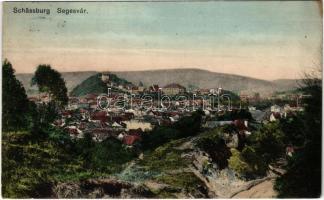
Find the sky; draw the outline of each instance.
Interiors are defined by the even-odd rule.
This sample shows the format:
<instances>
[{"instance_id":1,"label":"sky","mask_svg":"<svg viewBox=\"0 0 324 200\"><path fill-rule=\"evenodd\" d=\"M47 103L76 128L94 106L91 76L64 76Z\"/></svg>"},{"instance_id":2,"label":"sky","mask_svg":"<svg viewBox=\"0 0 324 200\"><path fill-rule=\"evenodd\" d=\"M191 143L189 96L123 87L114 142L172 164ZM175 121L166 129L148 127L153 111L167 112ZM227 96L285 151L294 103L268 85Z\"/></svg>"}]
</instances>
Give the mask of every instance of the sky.
<instances>
[{"instance_id":1,"label":"sky","mask_svg":"<svg viewBox=\"0 0 324 200\"><path fill-rule=\"evenodd\" d=\"M13 65L17 73L33 73L39 64L49 64L59 71L123 71L146 70L178 68L196 68L209 70L215 72L234 74L269 80L288 78L301 78L303 73L322 65L322 15L319 8L319 3L315 1L228 1L210 1L206 2L3 2L3 59L7 58ZM13 13L14 7L19 8L50 8L50 14ZM67 15L57 13L57 8L68 9L86 9L88 13Z\"/></svg>"}]
</instances>

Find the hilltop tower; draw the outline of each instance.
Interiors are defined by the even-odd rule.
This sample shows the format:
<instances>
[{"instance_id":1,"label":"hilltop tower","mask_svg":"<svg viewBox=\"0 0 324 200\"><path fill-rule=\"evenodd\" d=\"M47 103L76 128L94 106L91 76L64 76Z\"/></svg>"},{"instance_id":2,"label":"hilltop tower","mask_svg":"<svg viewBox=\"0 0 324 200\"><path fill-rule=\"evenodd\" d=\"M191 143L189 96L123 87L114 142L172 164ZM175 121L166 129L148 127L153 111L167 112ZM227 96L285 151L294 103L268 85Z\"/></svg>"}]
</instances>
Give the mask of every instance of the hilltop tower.
<instances>
[{"instance_id":1,"label":"hilltop tower","mask_svg":"<svg viewBox=\"0 0 324 200\"><path fill-rule=\"evenodd\" d=\"M110 79L109 78L109 73L105 72L106 73L102 73L101 75L101 79L104 83L108 84L106 83L109 83Z\"/></svg>"}]
</instances>

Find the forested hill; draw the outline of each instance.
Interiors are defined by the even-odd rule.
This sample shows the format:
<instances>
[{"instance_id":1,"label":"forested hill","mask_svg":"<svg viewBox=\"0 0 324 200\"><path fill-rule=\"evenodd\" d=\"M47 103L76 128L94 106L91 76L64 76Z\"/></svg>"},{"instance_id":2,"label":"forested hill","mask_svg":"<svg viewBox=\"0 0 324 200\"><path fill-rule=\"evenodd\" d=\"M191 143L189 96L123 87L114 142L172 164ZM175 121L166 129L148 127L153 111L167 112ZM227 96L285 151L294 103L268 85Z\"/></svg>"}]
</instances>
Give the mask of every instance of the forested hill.
<instances>
[{"instance_id":1,"label":"forested hill","mask_svg":"<svg viewBox=\"0 0 324 200\"><path fill-rule=\"evenodd\" d=\"M90 94L94 94L107 93L108 88L106 84L101 80L101 73L97 73L97 74L91 76L75 87L70 93L71 96L82 96L92 93ZM126 80L120 78L114 74L110 74L109 76L111 81L116 84L118 85L121 84L132 84L132 83Z\"/></svg>"}]
</instances>

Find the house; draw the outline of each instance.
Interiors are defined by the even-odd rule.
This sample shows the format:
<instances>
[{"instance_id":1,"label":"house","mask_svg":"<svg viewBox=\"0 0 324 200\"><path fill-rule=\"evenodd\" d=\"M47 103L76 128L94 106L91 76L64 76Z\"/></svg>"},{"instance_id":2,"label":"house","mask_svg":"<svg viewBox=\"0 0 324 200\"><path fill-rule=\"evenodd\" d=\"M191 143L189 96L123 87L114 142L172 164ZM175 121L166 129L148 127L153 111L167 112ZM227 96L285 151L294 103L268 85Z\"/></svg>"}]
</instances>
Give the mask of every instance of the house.
<instances>
[{"instance_id":1,"label":"house","mask_svg":"<svg viewBox=\"0 0 324 200\"><path fill-rule=\"evenodd\" d=\"M79 102L80 103L76 106L80 109L82 108L83 109L89 109L90 108L90 104L89 103L85 103Z\"/></svg>"},{"instance_id":2,"label":"house","mask_svg":"<svg viewBox=\"0 0 324 200\"><path fill-rule=\"evenodd\" d=\"M169 118L172 124L173 123L179 121L173 117L169 117Z\"/></svg>"},{"instance_id":3,"label":"house","mask_svg":"<svg viewBox=\"0 0 324 200\"><path fill-rule=\"evenodd\" d=\"M163 87L163 93L167 95L175 95L182 94L186 92L186 88L185 87L180 85L181 84L173 83L171 84L169 84Z\"/></svg>"},{"instance_id":4,"label":"house","mask_svg":"<svg viewBox=\"0 0 324 200\"><path fill-rule=\"evenodd\" d=\"M78 109L78 104L75 104L69 103L67 107L68 110L74 110Z\"/></svg>"},{"instance_id":5,"label":"house","mask_svg":"<svg viewBox=\"0 0 324 200\"><path fill-rule=\"evenodd\" d=\"M267 113L259 110L250 110L250 112L252 116L252 118L256 120L256 121L260 123L265 119L266 114Z\"/></svg>"},{"instance_id":6,"label":"house","mask_svg":"<svg viewBox=\"0 0 324 200\"><path fill-rule=\"evenodd\" d=\"M123 143L126 145L131 146L135 144L137 142L141 141L141 137L134 135L125 135L123 138Z\"/></svg>"},{"instance_id":7,"label":"house","mask_svg":"<svg viewBox=\"0 0 324 200\"><path fill-rule=\"evenodd\" d=\"M123 116L125 119L126 120L130 120L134 118L134 113L130 112L124 112Z\"/></svg>"},{"instance_id":8,"label":"house","mask_svg":"<svg viewBox=\"0 0 324 200\"><path fill-rule=\"evenodd\" d=\"M148 120L143 120L131 119L133 120L125 121L124 122L126 126L126 130L138 129L145 130L151 130L153 128L151 122L150 124Z\"/></svg>"},{"instance_id":9,"label":"house","mask_svg":"<svg viewBox=\"0 0 324 200\"><path fill-rule=\"evenodd\" d=\"M275 113L279 113L283 110L282 109L281 107L277 105L273 105L272 107L271 105L270 111Z\"/></svg>"},{"instance_id":10,"label":"house","mask_svg":"<svg viewBox=\"0 0 324 200\"><path fill-rule=\"evenodd\" d=\"M272 112L269 119L270 122L273 122L278 120L281 119L281 114L277 112Z\"/></svg>"},{"instance_id":11,"label":"house","mask_svg":"<svg viewBox=\"0 0 324 200\"><path fill-rule=\"evenodd\" d=\"M292 155L293 155L295 151L294 152L294 147L290 145L289 144L286 148L286 155L290 157L292 157Z\"/></svg>"},{"instance_id":12,"label":"house","mask_svg":"<svg viewBox=\"0 0 324 200\"><path fill-rule=\"evenodd\" d=\"M60 114L64 117L67 118L71 118L72 116L72 112L70 111L64 111Z\"/></svg>"},{"instance_id":13,"label":"house","mask_svg":"<svg viewBox=\"0 0 324 200\"><path fill-rule=\"evenodd\" d=\"M72 138L82 138L83 136L83 132L80 130L75 126L68 126L70 127L66 127L65 130L67 130L67 131Z\"/></svg>"},{"instance_id":14,"label":"house","mask_svg":"<svg viewBox=\"0 0 324 200\"><path fill-rule=\"evenodd\" d=\"M159 86L157 85L153 85L149 87L148 91L151 93L157 93L159 90Z\"/></svg>"},{"instance_id":15,"label":"house","mask_svg":"<svg viewBox=\"0 0 324 200\"><path fill-rule=\"evenodd\" d=\"M213 128L221 126L233 124L233 121L206 121L206 123L202 126L205 128Z\"/></svg>"},{"instance_id":16,"label":"house","mask_svg":"<svg viewBox=\"0 0 324 200\"><path fill-rule=\"evenodd\" d=\"M142 86L133 86L131 89L131 93L134 94L138 94L144 91L144 87Z\"/></svg>"},{"instance_id":17,"label":"house","mask_svg":"<svg viewBox=\"0 0 324 200\"><path fill-rule=\"evenodd\" d=\"M89 102L89 107L92 109L97 109L98 107L98 103L96 102L91 102L90 104Z\"/></svg>"},{"instance_id":18,"label":"house","mask_svg":"<svg viewBox=\"0 0 324 200\"><path fill-rule=\"evenodd\" d=\"M198 88L197 93L201 95L206 95L210 94L210 89L199 89Z\"/></svg>"},{"instance_id":19,"label":"house","mask_svg":"<svg viewBox=\"0 0 324 200\"><path fill-rule=\"evenodd\" d=\"M140 89L136 86L133 86L131 89L130 93L134 94L138 94L139 90Z\"/></svg>"},{"instance_id":20,"label":"house","mask_svg":"<svg viewBox=\"0 0 324 200\"><path fill-rule=\"evenodd\" d=\"M114 122L111 126L114 128L122 128L122 125L121 125L116 122Z\"/></svg>"},{"instance_id":21,"label":"house","mask_svg":"<svg viewBox=\"0 0 324 200\"><path fill-rule=\"evenodd\" d=\"M102 122L104 122L108 121L108 116L106 112L104 111L98 111L100 112L96 112L92 114L90 118L92 119L90 120L96 120L96 121L98 120Z\"/></svg>"},{"instance_id":22,"label":"house","mask_svg":"<svg viewBox=\"0 0 324 200\"><path fill-rule=\"evenodd\" d=\"M245 102L249 100L249 95L245 94L240 94L240 96L239 96L241 101L244 101Z\"/></svg>"},{"instance_id":23,"label":"house","mask_svg":"<svg viewBox=\"0 0 324 200\"><path fill-rule=\"evenodd\" d=\"M39 100L37 97L28 97L29 101L32 101L36 103L40 101Z\"/></svg>"},{"instance_id":24,"label":"house","mask_svg":"<svg viewBox=\"0 0 324 200\"><path fill-rule=\"evenodd\" d=\"M125 135L125 133L123 132L121 133L119 133L119 135L117 137L118 140L123 141L123 139Z\"/></svg>"},{"instance_id":25,"label":"house","mask_svg":"<svg viewBox=\"0 0 324 200\"><path fill-rule=\"evenodd\" d=\"M242 130L246 130L248 126L248 121L244 120L234 120L233 124L239 129Z\"/></svg>"},{"instance_id":26,"label":"house","mask_svg":"<svg viewBox=\"0 0 324 200\"><path fill-rule=\"evenodd\" d=\"M87 127L85 122L81 122L78 126L79 129L81 130L85 130L86 128Z\"/></svg>"},{"instance_id":27,"label":"house","mask_svg":"<svg viewBox=\"0 0 324 200\"><path fill-rule=\"evenodd\" d=\"M256 109L256 107L252 106L248 106L248 110L251 111L255 111Z\"/></svg>"},{"instance_id":28,"label":"house","mask_svg":"<svg viewBox=\"0 0 324 200\"><path fill-rule=\"evenodd\" d=\"M244 135L249 135L252 133L249 130L248 125L248 121L246 120L234 120L233 125L234 123L234 125L238 130L239 134Z\"/></svg>"},{"instance_id":29,"label":"house","mask_svg":"<svg viewBox=\"0 0 324 200\"><path fill-rule=\"evenodd\" d=\"M62 127L66 124L65 123L63 119L58 119L56 120L55 120L53 124L54 124L54 126Z\"/></svg>"}]
</instances>

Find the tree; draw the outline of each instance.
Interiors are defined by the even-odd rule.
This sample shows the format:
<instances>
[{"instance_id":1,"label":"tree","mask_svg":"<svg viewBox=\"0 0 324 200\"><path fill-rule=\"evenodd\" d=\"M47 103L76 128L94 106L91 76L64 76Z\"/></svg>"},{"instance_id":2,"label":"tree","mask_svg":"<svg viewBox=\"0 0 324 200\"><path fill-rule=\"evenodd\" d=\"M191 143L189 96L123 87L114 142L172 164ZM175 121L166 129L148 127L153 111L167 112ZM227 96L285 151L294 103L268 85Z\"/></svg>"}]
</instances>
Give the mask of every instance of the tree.
<instances>
[{"instance_id":1,"label":"tree","mask_svg":"<svg viewBox=\"0 0 324 200\"><path fill-rule=\"evenodd\" d=\"M204 114L204 112L200 109L194 112L193 112L191 116L187 116L182 118L173 125L173 127L179 131L181 133L181 137L185 137L197 135L199 132L201 128L202 117Z\"/></svg>"},{"instance_id":2,"label":"tree","mask_svg":"<svg viewBox=\"0 0 324 200\"><path fill-rule=\"evenodd\" d=\"M228 161L232 154L230 150L225 143L224 139L220 136L220 133L217 129L206 133L202 136L196 141L196 146L200 149L208 153L213 162L215 162L220 170L225 169L228 165Z\"/></svg>"},{"instance_id":3,"label":"tree","mask_svg":"<svg viewBox=\"0 0 324 200\"><path fill-rule=\"evenodd\" d=\"M196 135L198 134L201 128L202 115L205 114L200 110L196 110L191 116L187 116L182 118L171 126L159 126L155 127L152 131L148 132L143 139L142 143L145 150L155 148L159 146L172 140L183 138Z\"/></svg>"},{"instance_id":4,"label":"tree","mask_svg":"<svg viewBox=\"0 0 324 200\"><path fill-rule=\"evenodd\" d=\"M3 105L2 110L3 114L2 122L3 130L15 130L19 129L26 128L28 124L27 121L28 101L26 93L24 88L20 82L16 79L15 75L15 71L9 61L5 60L3 63L2 72L3 75L2 90L3 97L2 101Z\"/></svg>"},{"instance_id":5,"label":"tree","mask_svg":"<svg viewBox=\"0 0 324 200\"><path fill-rule=\"evenodd\" d=\"M277 123L270 123L265 125L258 131L249 137L247 143L251 146L258 156L259 156L263 159L266 164L270 164L270 163L275 161L275 160L283 155L284 155L284 142L283 144L284 137L284 133L280 130L279 123L275 122Z\"/></svg>"},{"instance_id":6,"label":"tree","mask_svg":"<svg viewBox=\"0 0 324 200\"><path fill-rule=\"evenodd\" d=\"M278 197L301 198L318 198L321 194L321 163L322 131L322 81L320 78L305 76L304 84L301 88L309 97L304 100L305 106L305 111L303 117L305 128L303 129L304 135L303 133L304 139L303 146L296 150L291 159L290 158L286 168L287 172L282 176L276 179L275 188L279 193Z\"/></svg>"},{"instance_id":7,"label":"tree","mask_svg":"<svg viewBox=\"0 0 324 200\"><path fill-rule=\"evenodd\" d=\"M59 106L63 106L67 104L68 102L67 90L64 79L62 78L60 73L56 70L52 69L50 65L39 65L32 80L32 85L37 85L39 89L40 92L45 92L49 94L50 99L54 98L53 99Z\"/></svg>"},{"instance_id":8,"label":"tree","mask_svg":"<svg viewBox=\"0 0 324 200\"><path fill-rule=\"evenodd\" d=\"M57 112L56 106L54 102L50 102L46 104L46 103L39 104L37 107L37 111L36 122L38 125L38 126L46 128L44 127L46 127L56 119L57 119L58 115L58 110Z\"/></svg>"}]
</instances>

